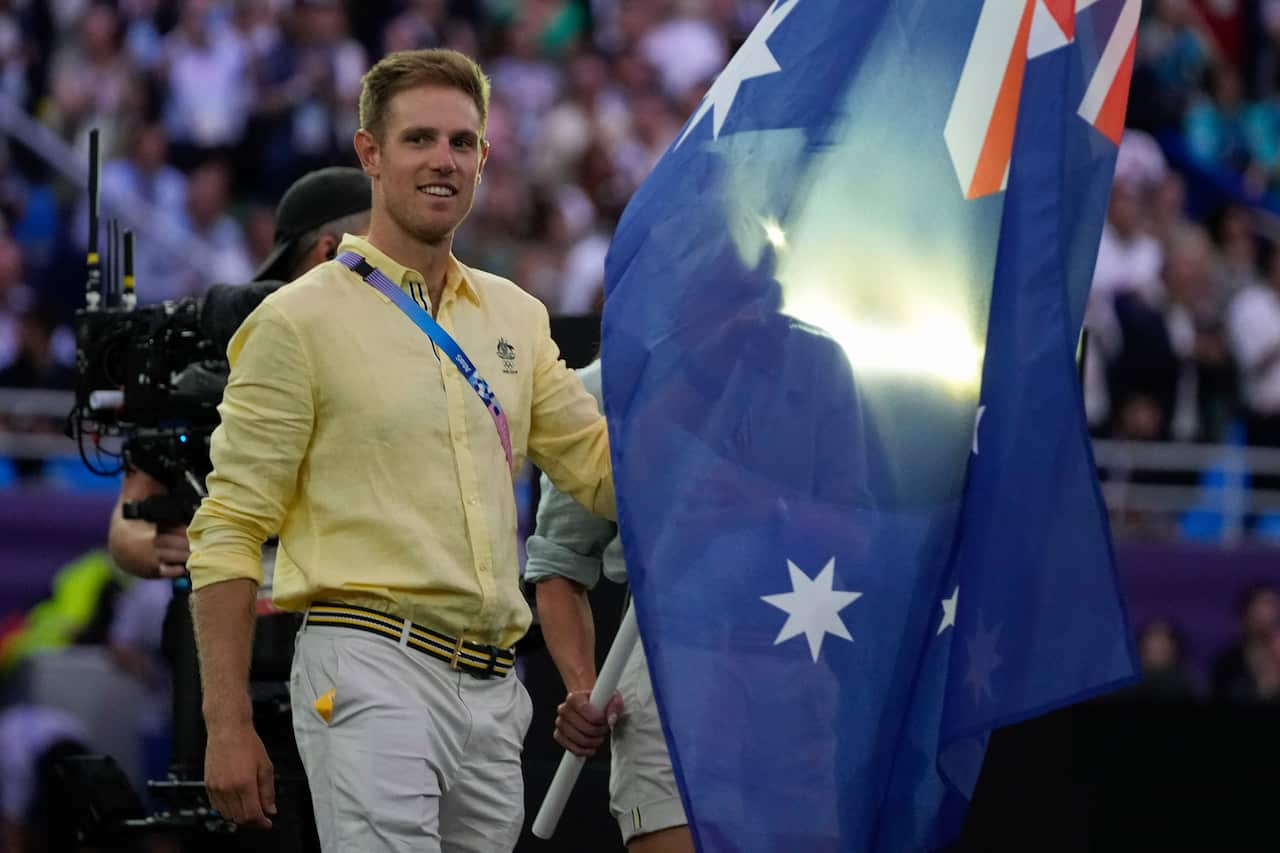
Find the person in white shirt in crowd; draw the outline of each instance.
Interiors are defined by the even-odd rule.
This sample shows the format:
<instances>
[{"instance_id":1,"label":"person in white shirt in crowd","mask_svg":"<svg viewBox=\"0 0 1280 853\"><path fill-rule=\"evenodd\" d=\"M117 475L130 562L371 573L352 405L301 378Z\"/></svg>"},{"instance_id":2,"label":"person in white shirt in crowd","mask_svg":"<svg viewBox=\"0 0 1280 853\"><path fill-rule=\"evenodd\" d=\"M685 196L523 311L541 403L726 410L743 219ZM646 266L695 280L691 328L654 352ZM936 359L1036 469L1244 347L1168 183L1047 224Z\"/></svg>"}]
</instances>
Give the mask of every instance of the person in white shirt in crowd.
<instances>
[{"instance_id":1,"label":"person in white shirt in crowd","mask_svg":"<svg viewBox=\"0 0 1280 853\"><path fill-rule=\"evenodd\" d=\"M236 32L217 16L218 8L209 0L187 0L182 5L178 26L164 39L162 63L168 88L165 121L173 144L189 152L223 149L236 145L245 131L252 91L246 86L248 53Z\"/></svg>"},{"instance_id":2,"label":"person in white shirt in crowd","mask_svg":"<svg viewBox=\"0 0 1280 853\"><path fill-rule=\"evenodd\" d=\"M1233 298L1228 311L1228 325L1231 347L1238 363L1248 423L1247 433L1250 444L1280 447L1280 248L1272 244L1268 251L1265 280L1246 287Z\"/></svg>"}]
</instances>

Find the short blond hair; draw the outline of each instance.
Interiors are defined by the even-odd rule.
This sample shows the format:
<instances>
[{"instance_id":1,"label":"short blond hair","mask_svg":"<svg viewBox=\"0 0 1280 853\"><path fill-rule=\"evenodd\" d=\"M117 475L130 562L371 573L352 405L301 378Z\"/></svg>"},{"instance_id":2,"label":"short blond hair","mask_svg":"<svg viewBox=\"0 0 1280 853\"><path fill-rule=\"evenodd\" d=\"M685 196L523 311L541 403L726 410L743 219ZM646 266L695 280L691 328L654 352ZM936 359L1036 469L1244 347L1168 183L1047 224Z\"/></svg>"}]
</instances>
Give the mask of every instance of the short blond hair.
<instances>
[{"instance_id":1,"label":"short blond hair","mask_svg":"<svg viewBox=\"0 0 1280 853\"><path fill-rule=\"evenodd\" d=\"M470 97L479 111L482 135L486 125L491 86L479 65L469 57L455 50L439 48L400 51L389 54L374 65L363 77L359 105L360 126L381 139L390 102L395 95L402 91L424 85L432 85L457 89Z\"/></svg>"}]
</instances>

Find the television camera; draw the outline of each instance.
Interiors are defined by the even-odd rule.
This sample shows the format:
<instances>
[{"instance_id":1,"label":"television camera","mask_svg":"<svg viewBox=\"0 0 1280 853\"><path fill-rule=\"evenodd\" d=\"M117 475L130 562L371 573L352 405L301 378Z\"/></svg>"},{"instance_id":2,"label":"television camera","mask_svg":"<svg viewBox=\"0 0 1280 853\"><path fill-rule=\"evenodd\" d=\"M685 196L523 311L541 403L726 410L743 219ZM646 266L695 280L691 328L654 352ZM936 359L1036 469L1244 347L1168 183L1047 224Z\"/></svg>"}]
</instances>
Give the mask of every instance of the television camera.
<instances>
[{"instance_id":1,"label":"television camera","mask_svg":"<svg viewBox=\"0 0 1280 853\"><path fill-rule=\"evenodd\" d=\"M83 461L95 473L113 477L127 464L150 475L166 487L168 494L125 503L122 514L166 526L189 523L205 493L204 480L210 470L209 440L218 422L217 411L229 370L224 353L202 327L202 304L194 298L140 307L137 303L134 275L134 235L109 219L105 251L99 252L99 202L100 166L98 130L90 134L88 269L84 306L75 315L77 377L74 408L68 420L68 434L77 441Z\"/></svg>"}]
</instances>

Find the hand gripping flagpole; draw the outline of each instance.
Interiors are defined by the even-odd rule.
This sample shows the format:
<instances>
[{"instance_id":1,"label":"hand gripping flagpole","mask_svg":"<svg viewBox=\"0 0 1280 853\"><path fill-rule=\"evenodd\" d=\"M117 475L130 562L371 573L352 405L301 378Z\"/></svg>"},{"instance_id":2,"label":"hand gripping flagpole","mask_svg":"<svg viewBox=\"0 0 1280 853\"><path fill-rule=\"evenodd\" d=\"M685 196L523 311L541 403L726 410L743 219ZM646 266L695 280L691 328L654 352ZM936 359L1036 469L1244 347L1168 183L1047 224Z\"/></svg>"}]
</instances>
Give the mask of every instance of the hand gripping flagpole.
<instances>
[{"instance_id":1,"label":"hand gripping flagpole","mask_svg":"<svg viewBox=\"0 0 1280 853\"><path fill-rule=\"evenodd\" d=\"M590 703L597 708L605 708L616 690L622 671L638 640L638 630L633 604L627 609L591 694ZM553 834L584 763L585 759L566 750L533 824L533 834L542 839L550 839Z\"/></svg>"}]
</instances>

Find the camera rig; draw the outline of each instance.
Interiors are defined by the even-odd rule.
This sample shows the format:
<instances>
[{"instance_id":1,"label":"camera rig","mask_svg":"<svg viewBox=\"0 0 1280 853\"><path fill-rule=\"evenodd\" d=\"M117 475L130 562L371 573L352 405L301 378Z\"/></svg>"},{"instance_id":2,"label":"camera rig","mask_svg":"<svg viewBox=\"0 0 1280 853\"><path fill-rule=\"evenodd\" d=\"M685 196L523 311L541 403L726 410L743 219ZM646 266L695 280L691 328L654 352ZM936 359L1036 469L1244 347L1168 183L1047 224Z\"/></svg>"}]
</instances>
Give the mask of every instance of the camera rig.
<instances>
[{"instance_id":1,"label":"camera rig","mask_svg":"<svg viewBox=\"0 0 1280 853\"><path fill-rule=\"evenodd\" d=\"M166 487L168 494L126 503L122 509L126 518L140 518L165 526L188 523L204 494L204 481L211 468L208 442L218 422L217 410L230 369L222 351L201 328L201 303L194 298L138 307L133 269L134 241L132 231L121 232L115 219L108 220L105 253L99 254L99 202L100 166L98 130L90 133L88 268L84 307L75 314L77 384L74 408L68 419L67 432L77 443L85 465L102 476L116 476L126 464L151 476Z\"/></svg>"}]
</instances>

